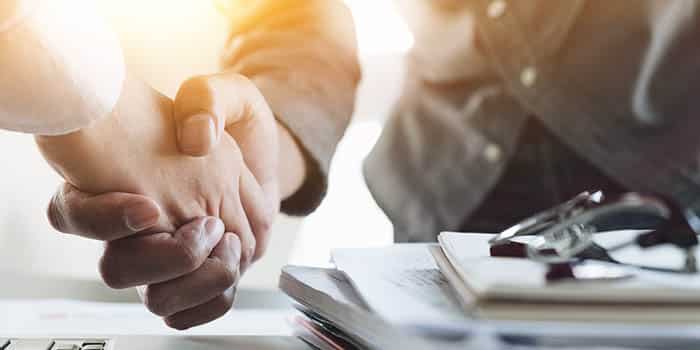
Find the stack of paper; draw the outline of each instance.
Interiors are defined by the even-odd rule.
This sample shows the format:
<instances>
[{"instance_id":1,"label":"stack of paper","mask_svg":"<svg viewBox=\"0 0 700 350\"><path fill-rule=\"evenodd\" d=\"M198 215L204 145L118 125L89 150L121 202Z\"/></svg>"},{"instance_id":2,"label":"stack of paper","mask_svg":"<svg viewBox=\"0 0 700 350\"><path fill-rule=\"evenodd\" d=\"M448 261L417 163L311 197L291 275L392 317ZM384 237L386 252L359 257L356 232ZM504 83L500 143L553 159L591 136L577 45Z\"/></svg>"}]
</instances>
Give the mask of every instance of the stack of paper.
<instances>
[{"instance_id":1,"label":"stack of paper","mask_svg":"<svg viewBox=\"0 0 700 350\"><path fill-rule=\"evenodd\" d=\"M430 252L443 254L442 246L431 244L412 244L370 249L347 249L335 251L332 256L337 269L322 269L298 266L284 267L280 281L280 288L298 303L297 307L303 314L306 321L295 321L302 330L300 336L313 344L320 344L326 338L332 339L331 344L344 343L357 344L356 348L393 349L544 349L548 346L584 349L598 349L601 345L619 349L697 349L700 342L700 325L643 324L535 321L513 317L512 310L507 312L510 317L484 319L482 311L463 312L460 302L476 305L477 298L464 283L454 285L452 279L461 277L454 271L449 283L441 271L452 266L444 255L442 259L434 260ZM457 286L462 286L460 292L455 293ZM486 235L478 239L485 243ZM534 346L523 347L523 343ZM435 263L442 262L444 267Z\"/></svg>"},{"instance_id":2,"label":"stack of paper","mask_svg":"<svg viewBox=\"0 0 700 350\"><path fill-rule=\"evenodd\" d=\"M440 249L433 249L433 254L441 270L455 290L465 311L479 318L519 320L551 320L600 321L657 323L700 323L700 276L646 271L631 267L619 267L629 269L630 278L618 280L600 281L572 281L549 282L545 277L548 267L544 264L527 259L517 258L490 257L488 241L493 235L456 233L445 232L439 236ZM605 246L607 240L619 239L634 232L612 232L596 238ZM640 251L627 251L628 258L645 257ZM674 261L668 265L680 266L680 262ZM655 261L665 261L657 256Z\"/></svg>"}]
</instances>

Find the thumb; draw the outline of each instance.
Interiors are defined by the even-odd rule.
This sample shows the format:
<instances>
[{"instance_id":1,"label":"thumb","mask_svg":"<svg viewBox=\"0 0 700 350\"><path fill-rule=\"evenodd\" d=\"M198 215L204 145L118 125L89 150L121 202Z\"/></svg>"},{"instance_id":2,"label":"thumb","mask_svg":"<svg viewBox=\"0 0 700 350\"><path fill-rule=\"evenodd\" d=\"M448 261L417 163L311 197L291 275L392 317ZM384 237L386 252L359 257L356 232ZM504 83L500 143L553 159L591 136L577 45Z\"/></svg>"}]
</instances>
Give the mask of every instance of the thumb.
<instances>
[{"instance_id":1,"label":"thumb","mask_svg":"<svg viewBox=\"0 0 700 350\"><path fill-rule=\"evenodd\" d=\"M193 156L203 156L209 154L212 150L218 144L223 133L228 130L231 135L233 130L240 130L237 135L249 137L262 136L259 132L268 133L270 128L274 126L274 118L264 98L252 82L240 75L233 73L221 73L216 75L194 77L184 82L181 86L174 101L174 115L178 141L181 152ZM236 140L240 145L246 141L237 138Z\"/></svg>"},{"instance_id":2,"label":"thumb","mask_svg":"<svg viewBox=\"0 0 700 350\"><path fill-rule=\"evenodd\" d=\"M181 86L174 101L174 115L178 144L181 152L188 155L198 157L208 155L218 143L226 124L226 114L216 112L216 98L209 83L209 77L196 77L185 81Z\"/></svg>"},{"instance_id":3,"label":"thumb","mask_svg":"<svg viewBox=\"0 0 700 350\"><path fill-rule=\"evenodd\" d=\"M218 143L225 131L235 139L240 148L247 166L267 194L277 192L277 172L278 154L277 125L274 116L262 94L252 82L239 74L231 73L221 73L216 75L194 77L184 82L181 86L174 102L174 114L177 130L179 147L183 153L193 156L201 156L209 154Z\"/></svg>"}]
</instances>

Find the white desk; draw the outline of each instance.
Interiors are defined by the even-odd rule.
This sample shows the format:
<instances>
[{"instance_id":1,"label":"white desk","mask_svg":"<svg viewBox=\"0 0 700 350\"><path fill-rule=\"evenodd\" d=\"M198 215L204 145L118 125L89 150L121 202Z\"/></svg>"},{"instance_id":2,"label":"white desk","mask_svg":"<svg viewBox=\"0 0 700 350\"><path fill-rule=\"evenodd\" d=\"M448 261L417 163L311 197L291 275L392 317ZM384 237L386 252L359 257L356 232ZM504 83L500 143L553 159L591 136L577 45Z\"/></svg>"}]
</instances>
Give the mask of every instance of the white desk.
<instances>
[{"instance_id":1,"label":"white desk","mask_svg":"<svg viewBox=\"0 0 700 350\"><path fill-rule=\"evenodd\" d=\"M286 336L292 333L286 321L296 312L292 309L252 309L234 310L222 318L209 324L183 332L179 332L166 327L161 319L147 311L142 304L101 303L63 300L0 300L0 333L18 336L35 336L77 334L83 335L110 334L133 335L231 335Z\"/></svg>"},{"instance_id":2,"label":"white desk","mask_svg":"<svg viewBox=\"0 0 700 350\"><path fill-rule=\"evenodd\" d=\"M82 337L101 337L106 335L119 339L119 349L125 349L124 344L128 344L128 349L146 349L156 342L166 344L177 344L173 349L185 348L190 349L308 349L305 344L291 336L291 331L287 324L288 318L296 313L293 309L254 309L234 310L218 321L183 332L168 329L159 318L151 314L141 304L127 304L83 302L64 300L0 300L0 337L52 337L59 338Z\"/></svg>"}]
</instances>

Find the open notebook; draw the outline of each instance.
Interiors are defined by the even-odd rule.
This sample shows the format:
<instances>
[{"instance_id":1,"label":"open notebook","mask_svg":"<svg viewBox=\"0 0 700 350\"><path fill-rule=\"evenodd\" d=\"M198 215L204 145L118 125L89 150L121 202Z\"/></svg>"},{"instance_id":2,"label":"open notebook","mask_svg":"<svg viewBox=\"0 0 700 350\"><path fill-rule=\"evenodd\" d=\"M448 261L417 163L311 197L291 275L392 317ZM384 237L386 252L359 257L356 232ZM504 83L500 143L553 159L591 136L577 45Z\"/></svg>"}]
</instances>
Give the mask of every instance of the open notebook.
<instances>
[{"instance_id":1,"label":"open notebook","mask_svg":"<svg viewBox=\"0 0 700 350\"><path fill-rule=\"evenodd\" d=\"M700 277L695 275L681 275L644 271L633 268L634 277L622 280L591 282L547 282L545 276L547 266L526 259L490 257L488 241L493 235L444 232L439 237L441 249L433 249L432 253L439 267L454 289L466 311L477 317L491 319L605 321L644 322L700 322ZM625 254L626 261L637 259L650 259L670 265L676 264L675 256L662 248L641 253L632 249L620 254ZM619 231L599 235L596 239L602 245L612 244L635 232Z\"/></svg>"}]
</instances>

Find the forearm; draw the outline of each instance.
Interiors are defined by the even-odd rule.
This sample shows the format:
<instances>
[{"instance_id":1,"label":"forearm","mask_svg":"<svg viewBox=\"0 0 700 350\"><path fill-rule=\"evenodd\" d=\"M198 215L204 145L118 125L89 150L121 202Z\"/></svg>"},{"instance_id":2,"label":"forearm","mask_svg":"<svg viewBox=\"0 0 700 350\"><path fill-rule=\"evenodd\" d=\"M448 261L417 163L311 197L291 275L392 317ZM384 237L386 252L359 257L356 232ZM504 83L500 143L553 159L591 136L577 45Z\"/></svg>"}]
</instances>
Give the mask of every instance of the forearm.
<instances>
[{"instance_id":1,"label":"forearm","mask_svg":"<svg viewBox=\"0 0 700 350\"><path fill-rule=\"evenodd\" d=\"M356 90L360 77L359 64L357 59L354 26L350 12L340 0L259 0L250 10L235 18L229 47L224 58L225 69L247 76L262 93L280 123L289 132L282 135L281 189L286 200L281 207L288 214L307 214L317 207L326 192L327 176L335 149L349 123L353 111Z\"/></svg>"},{"instance_id":2,"label":"forearm","mask_svg":"<svg viewBox=\"0 0 700 350\"><path fill-rule=\"evenodd\" d=\"M90 0L39 1L14 0L0 4L0 87L0 129L45 135L56 135L65 134L81 129L106 116L112 111L120 95L125 73L122 53L116 36L101 19Z\"/></svg>"}]
</instances>

